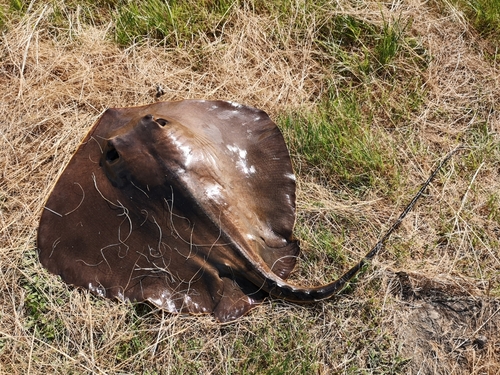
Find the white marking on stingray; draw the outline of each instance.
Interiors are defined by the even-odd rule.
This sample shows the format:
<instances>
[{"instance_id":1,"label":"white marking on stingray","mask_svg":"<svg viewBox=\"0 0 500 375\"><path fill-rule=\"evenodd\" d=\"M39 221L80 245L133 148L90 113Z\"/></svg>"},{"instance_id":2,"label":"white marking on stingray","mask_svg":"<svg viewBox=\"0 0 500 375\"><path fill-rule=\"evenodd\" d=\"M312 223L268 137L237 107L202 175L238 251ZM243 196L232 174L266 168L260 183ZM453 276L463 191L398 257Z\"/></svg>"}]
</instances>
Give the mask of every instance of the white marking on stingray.
<instances>
[{"instance_id":1,"label":"white marking on stingray","mask_svg":"<svg viewBox=\"0 0 500 375\"><path fill-rule=\"evenodd\" d=\"M228 150L232 152L236 156L238 160L236 160L236 165L240 171L247 175L255 174L256 170L254 165L252 165L248 166L247 159L247 151L239 148L238 146L234 145L227 145Z\"/></svg>"},{"instance_id":2,"label":"white marking on stingray","mask_svg":"<svg viewBox=\"0 0 500 375\"><path fill-rule=\"evenodd\" d=\"M237 108L241 108L243 106L240 104L235 102L229 101L228 103L232 106Z\"/></svg>"},{"instance_id":3,"label":"white marking on stingray","mask_svg":"<svg viewBox=\"0 0 500 375\"><path fill-rule=\"evenodd\" d=\"M216 201L219 201L222 196L221 191L221 186L217 184L211 184L205 189L205 193L209 199Z\"/></svg>"},{"instance_id":4,"label":"white marking on stingray","mask_svg":"<svg viewBox=\"0 0 500 375\"><path fill-rule=\"evenodd\" d=\"M217 109L219 107L216 105L212 105L209 109L209 111L212 111Z\"/></svg>"},{"instance_id":5,"label":"white marking on stingray","mask_svg":"<svg viewBox=\"0 0 500 375\"><path fill-rule=\"evenodd\" d=\"M201 307L198 303L194 302L190 296L189 295L185 295L184 298L184 302L183 300L184 305L194 307L195 311L198 312L204 313L208 312L206 308L205 307Z\"/></svg>"},{"instance_id":6,"label":"white marking on stingray","mask_svg":"<svg viewBox=\"0 0 500 375\"><path fill-rule=\"evenodd\" d=\"M292 173L286 173L285 176L286 177L294 181L296 180L296 176Z\"/></svg>"},{"instance_id":7,"label":"white marking on stingray","mask_svg":"<svg viewBox=\"0 0 500 375\"><path fill-rule=\"evenodd\" d=\"M164 290L159 298L151 298L153 297L148 298L149 301L155 305L161 307L169 312L174 313L178 312L178 311L174 302L173 302L171 294L167 291Z\"/></svg>"},{"instance_id":8,"label":"white marking on stingray","mask_svg":"<svg viewBox=\"0 0 500 375\"><path fill-rule=\"evenodd\" d=\"M248 174L253 174L257 171L256 170L255 168L252 164L248 170L248 172L244 172Z\"/></svg>"},{"instance_id":9,"label":"white marking on stingray","mask_svg":"<svg viewBox=\"0 0 500 375\"><path fill-rule=\"evenodd\" d=\"M94 284L90 282L88 285L88 289L92 292L101 297L106 297L106 293L105 289L101 284L95 285Z\"/></svg>"},{"instance_id":10,"label":"white marking on stingray","mask_svg":"<svg viewBox=\"0 0 500 375\"><path fill-rule=\"evenodd\" d=\"M123 291L122 293L121 287L120 289L117 293L117 298L122 301L126 302L129 301L129 298L124 296Z\"/></svg>"},{"instance_id":11,"label":"white marking on stingray","mask_svg":"<svg viewBox=\"0 0 500 375\"><path fill-rule=\"evenodd\" d=\"M175 135L171 133L169 136L175 146L181 151L182 155L184 158L183 163L184 161L184 167L187 168L192 163L193 159L193 152L192 148L187 145L183 144Z\"/></svg>"},{"instance_id":12,"label":"white marking on stingray","mask_svg":"<svg viewBox=\"0 0 500 375\"><path fill-rule=\"evenodd\" d=\"M237 153L238 147L236 146L226 145L227 148L231 151L235 153L236 151Z\"/></svg>"},{"instance_id":13,"label":"white marking on stingray","mask_svg":"<svg viewBox=\"0 0 500 375\"><path fill-rule=\"evenodd\" d=\"M221 119L222 120L227 120L235 117L240 114L240 111L238 110L224 110L224 111L217 113L217 118Z\"/></svg>"}]
</instances>

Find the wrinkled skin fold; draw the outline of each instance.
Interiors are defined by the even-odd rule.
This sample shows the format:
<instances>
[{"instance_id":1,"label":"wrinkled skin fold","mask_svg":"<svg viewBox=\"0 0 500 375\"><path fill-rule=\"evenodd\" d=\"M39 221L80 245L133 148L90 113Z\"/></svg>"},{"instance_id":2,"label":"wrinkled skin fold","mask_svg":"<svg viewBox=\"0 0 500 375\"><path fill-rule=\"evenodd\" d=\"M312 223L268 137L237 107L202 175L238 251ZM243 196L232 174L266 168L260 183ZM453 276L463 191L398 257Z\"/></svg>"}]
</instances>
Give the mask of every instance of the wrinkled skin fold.
<instances>
[{"instance_id":1,"label":"wrinkled skin fold","mask_svg":"<svg viewBox=\"0 0 500 375\"><path fill-rule=\"evenodd\" d=\"M234 103L219 101L185 100L176 102L162 102L140 107L108 109L92 128L61 175L47 201L42 214L38 234L38 252L42 265L68 283L88 289L98 295L132 301L148 301L171 312L204 313L213 314L218 321L225 322L235 320L270 295L297 302L308 302L331 297L362 267L363 260L336 282L314 288L303 288L286 283L286 279L294 267L299 250L298 243L292 237L295 215L295 179L286 145L278 128L264 111ZM366 256L370 259L381 246L382 242Z\"/></svg>"}]
</instances>

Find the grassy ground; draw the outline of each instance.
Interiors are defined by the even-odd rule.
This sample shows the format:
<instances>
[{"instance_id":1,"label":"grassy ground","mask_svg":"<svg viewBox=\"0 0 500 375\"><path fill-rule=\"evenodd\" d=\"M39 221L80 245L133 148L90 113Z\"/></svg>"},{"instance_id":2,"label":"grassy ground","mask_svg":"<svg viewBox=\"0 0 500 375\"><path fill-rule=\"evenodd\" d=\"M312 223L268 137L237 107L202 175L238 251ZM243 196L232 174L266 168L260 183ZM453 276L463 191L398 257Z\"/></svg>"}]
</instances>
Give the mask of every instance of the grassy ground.
<instances>
[{"instance_id":1,"label":"grassy ground","mask_svg":"<svg viewBox=\"0 0 500 375\"><path fill-rule=\"evenodd\" d=\"M499 6L497 0L376 2L284 1L128 1L122 0L25 2L0 0L0 374L89 373L130 374L313 374L423 374L492 374L500 372L500 142L498 44ZM282 129L289 146L298 180L296 236L301 239L303 251L291 280L309 286L335 279L369 249L390 225L439 160L459 143L465 147L446 167L379 256L348 290L331 300L304 307L272 299L237 322L221 326L208 317L170 315L146 305L133 305L98 298L68 286L39 266L35 248L36 228L47 195L84 135L105 108L186 98L228 99L265 109ZM156 99L157 86L163 86L164 95Z\"/></svg>"}]
</instances>

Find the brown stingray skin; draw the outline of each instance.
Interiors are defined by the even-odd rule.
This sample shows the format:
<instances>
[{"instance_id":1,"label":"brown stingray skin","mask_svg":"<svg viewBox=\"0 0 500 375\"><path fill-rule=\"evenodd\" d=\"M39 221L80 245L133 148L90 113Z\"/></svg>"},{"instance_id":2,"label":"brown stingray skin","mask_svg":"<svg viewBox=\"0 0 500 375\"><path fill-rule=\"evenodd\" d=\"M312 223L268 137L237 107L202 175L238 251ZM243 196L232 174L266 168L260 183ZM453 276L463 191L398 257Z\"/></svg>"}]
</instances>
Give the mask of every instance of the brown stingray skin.
<instances>
[{"instance_id":1,"label":"brown stingray skin","mask_svg":"<svg viewBox=\"0 0 500 375\"><path fill-rule=\"evenodd\" d=\"M171 312L212 313L221 322L234 320L262 301L268 293L298 301L309 298L310 289L305 289L295 298L295 288L284 282L294 266L299 247L292 237L295 214L295 181L288 152L281 133L265 112L238 104L220 101L187 100L176 102L163 102L141 107L108 109L89 132L55 185L42 213L38 234L38 249L41 262L50 272L60 275L67 283L87 288L99 295L135 301L148 301Z\"/></svg>"}]
</instances>

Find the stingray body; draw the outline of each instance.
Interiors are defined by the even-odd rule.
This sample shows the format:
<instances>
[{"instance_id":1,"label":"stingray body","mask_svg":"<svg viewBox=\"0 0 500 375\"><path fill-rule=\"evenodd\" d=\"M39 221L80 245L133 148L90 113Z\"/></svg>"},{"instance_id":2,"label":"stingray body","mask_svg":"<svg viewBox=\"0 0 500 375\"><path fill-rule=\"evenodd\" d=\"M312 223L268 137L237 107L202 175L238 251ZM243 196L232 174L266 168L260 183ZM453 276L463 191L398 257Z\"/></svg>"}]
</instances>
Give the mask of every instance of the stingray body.
<instances>
[{"instance_id":1,"label":"stingray body","mask_svg":"<svg viewBox=\"0 0 500 375\"><path fill-rule=\"evenodd\" d=\"M280 131L264 111L234 103L219 101L187 100L175 102L163 102L140 107L108 109L91 129L55 185L42 214L38 235L38 248L41 264L68 283L86 288L99 295L134 301L148 301L171 312L212 313L221 323L236 319L270 295L298 302L310 302L329 297L340 289L361 266L362 261L340 279L332 283L314 288L303 288L292 285L285 281L295 265L299 247L292 235L295 218L295 180L288 151ZM379 250L374 249L368 259Z\"/></svg>"}]
</instances>

